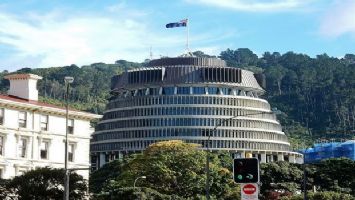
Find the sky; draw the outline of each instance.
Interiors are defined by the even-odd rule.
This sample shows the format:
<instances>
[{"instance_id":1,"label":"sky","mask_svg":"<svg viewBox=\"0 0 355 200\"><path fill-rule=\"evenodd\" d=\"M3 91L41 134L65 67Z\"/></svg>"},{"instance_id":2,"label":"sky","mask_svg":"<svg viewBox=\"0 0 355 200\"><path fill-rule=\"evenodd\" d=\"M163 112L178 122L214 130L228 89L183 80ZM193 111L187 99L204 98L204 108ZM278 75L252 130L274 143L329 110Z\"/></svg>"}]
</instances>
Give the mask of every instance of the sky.
<instances>
[{"instance_id":1,"label":"sky","mask_svg":"<svg viewBox=\"0 0 355 200\"><path fill-rule=\"evenodd\" d=\"M177 0L173 1L161 0L61 0L0 0L0 71L5 70L12 71L26 67L30 68L63 66L74 64L80 66L98 62L111 63L121 59L130 61L141 62L149 58L151 51L154 59L163 56L178 56L184 53L187 39L187 30L189 30L189 42L191 51L200 50L208 54L217 55L222 51L228 49L249 48L260 57L265 51L285 53L289 51L307 54L312 57L325 53L334 57L342 57L347 53L355 54L355 0ZM166 29L165 24L189 18L188 29L184 27Z\"/></svg>"}]
</instances>

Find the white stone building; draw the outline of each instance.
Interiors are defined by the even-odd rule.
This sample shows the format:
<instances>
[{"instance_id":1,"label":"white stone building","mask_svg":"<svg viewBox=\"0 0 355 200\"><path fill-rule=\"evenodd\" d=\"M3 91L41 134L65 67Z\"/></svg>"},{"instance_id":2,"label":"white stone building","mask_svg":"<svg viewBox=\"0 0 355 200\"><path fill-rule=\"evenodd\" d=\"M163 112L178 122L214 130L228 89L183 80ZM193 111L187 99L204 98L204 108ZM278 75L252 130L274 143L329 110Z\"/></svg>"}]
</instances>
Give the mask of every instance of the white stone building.
<instances>
[{"instance_id":1,"label":"white stone building","mask_svg":"<svg viewBox=\"0 0 355 200\"><path fill-rule=\"evenodd\" d=\"M10 178L21 174L26 171L40 167L46 166L56 168L64 168L66 121L66 109L46 103L38 102L37 80L41 79L41 77L33 74L13 74L4 77L10 81L10 89L7 95L0 95L0 178ZM68 127L69 135L68 158L69 168L90 168L89 155L90 137L94 130L90 125L91 120L100 118L102 116L70 109ZM88 179L89 171L77 171L77 173Z\"/></svg>"}]
</instances>

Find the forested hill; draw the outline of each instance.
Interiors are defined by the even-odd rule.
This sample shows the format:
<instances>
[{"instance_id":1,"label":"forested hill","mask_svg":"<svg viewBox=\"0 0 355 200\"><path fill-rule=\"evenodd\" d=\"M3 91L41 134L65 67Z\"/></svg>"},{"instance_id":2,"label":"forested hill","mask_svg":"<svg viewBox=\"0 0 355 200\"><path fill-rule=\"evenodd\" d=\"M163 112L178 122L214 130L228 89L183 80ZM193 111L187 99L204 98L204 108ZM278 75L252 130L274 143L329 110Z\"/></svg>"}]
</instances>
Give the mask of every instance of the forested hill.
<instances>
[{"instance_id":1,"label":"forested hill","mask_svg":"<svg viewBox=\"0 0 355 200\"><path fill-rule=\"evenodd\" d=\"M122 60L118 60L114 64L96 63L89 65L80 67L73 65L61 67L41 68L36 68L32 69L28 68L24 68L17 71L17 73L31 73L39 75L44 78L38 82L38 88L41 101L47 102L58 105L64 105L65 92L64 81L64 76L70 76L74 77L74 81L71 85L70 102L71 107L81 110L96 113L103 113L106 104L109 97L111 77L122 72L127 69L137 68L143 65L140 63L135 63ZM8 72L4 71L0 73L0 92L5 94L9 87L9 82L3 78Z\"/></svg>"},{"instance_id":2,"label":"forested hill","mask_svg":"<svg viewBox=\"0 0 355 200\"><path fill-rule=\"evenodd\" d=\"M272 107L276 107L283 112L279 118L287 134L292 138L292 142L308 139L331 138L354 138L355 134L355 55L347 54L341 59L330 57L325 54L312 58L307 55L290 52L284 54L265 52L260 58L246 47L235 50L228 50L220 52L220 58L226 60L229 66L244 68L259 73L265 73L267 82L265 98L271 103ZM112 64L97 63L86 66L79 67L75 65L61 67L29 69L25 67L17 72L35 73L43 77L38 86L42 101L58 104L62 104L65 90L63 80L64 76L69 75L75 77L70 98L73 106L78 109L98 113L103 113L109 94L110 80L113 75L120 73L126 69L141 67L145 63L134 63L123 60L119 60ZM2 77L9 72L0 72L0 92L5 93L9 83ZM202 57L211 57L198 50L194 55Z\"/></svg>"}]
</instances>

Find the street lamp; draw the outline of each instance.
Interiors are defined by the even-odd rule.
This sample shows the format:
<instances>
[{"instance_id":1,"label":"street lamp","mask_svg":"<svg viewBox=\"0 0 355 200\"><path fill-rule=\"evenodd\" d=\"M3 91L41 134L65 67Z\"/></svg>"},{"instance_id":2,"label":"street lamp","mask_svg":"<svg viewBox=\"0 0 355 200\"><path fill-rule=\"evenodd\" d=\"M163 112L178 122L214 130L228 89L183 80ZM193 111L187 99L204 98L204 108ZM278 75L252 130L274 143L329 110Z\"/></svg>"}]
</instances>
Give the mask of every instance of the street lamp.
<instances>
[{"instance_id":1,"label":"street lamp","mask_svg":"<svg viewBox=\"0 0 355 200\"><path fill-rule=\"evenodd\" d=\"M303 153L303 188L304 196L304 200L307 200L307 176L306 172L307 174L306 169L306 159L307 153L310 153L307 151L308 149L312 150L312 148L306 148Z\"/></svg>"},{"instance_id":2,"label":"street lamp","mask_svg":"<svg viewBox=\"0 0 355 200\"><path fill-rule=\"evenodd\" d=\"M210 173L209 164L210 160L209 149L211 133L212 132L208 131L207 147L206 160L206 183L205 187L206 193L206 199L209 200L210 200L210 193L209 195L210 186L209 188L210 182ZM217 130L217 128L221 126L226 122L233 119L237 118L237 117L254 115L265 114L270 114L274 113L278 114L281 112L275 108L270 111L266 111L255 113L240 115L236 115L222 120L216 125L215 126L212 131L214 134Z\"/></svg>"},{"instance_id":3,"label":"street lamp","mask_svg":"<svg viewBox=\"0 0 355 200\"><path fill-rule=\"evenodd\" d=\"M66 109L66 126L65 145L65 158L64 162L65 168L64 187L64 195L63 199L65 200L69 200L69 173L70 173L68 169L68 131L69 105L69 94L70 84L73 83L74 79L73 77L66 76L64 79L64 80L66 87Z\"/></svg>"},{"instance_id":4,"label":"street lamp","mask_svg":"<svg viewBox=\"0 0 355 200\"><path fill-rule=\"evenodd\" d=\"M136 187L136 182L140 179L146 179L146 176L141 176L137 178L136 178L134 182L134 192Z\"/></svg>"}]
</instances>

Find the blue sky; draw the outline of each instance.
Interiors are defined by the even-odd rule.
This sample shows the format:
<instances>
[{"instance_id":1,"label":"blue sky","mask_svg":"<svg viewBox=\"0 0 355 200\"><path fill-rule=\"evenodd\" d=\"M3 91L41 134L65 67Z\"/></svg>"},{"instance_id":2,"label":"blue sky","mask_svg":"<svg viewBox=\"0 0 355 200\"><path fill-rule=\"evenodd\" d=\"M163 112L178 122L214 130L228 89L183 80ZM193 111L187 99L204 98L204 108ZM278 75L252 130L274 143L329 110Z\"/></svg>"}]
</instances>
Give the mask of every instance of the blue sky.
<instances>
[{"instance_id":1,"label":"blue sky","mask_svg":"<svg viewBox=\"0 0 355 200\"><path fill-rule=\"evenodd\" d=\"M190 40L190 47L192 51L201 50L209 54L217 55L225 49L249 48L260 56L266 51L276 51L283 53L290 51L307 54L313 57L319 54L326 53L331 56L341 57L348 53L355 53L355 0L178 0L174 1L160 0L128 0L124 1L114 0L50 0L0 0L0 70L7 70L12 71L25 67L48 67L75 64L80 66L97 62L114 63L115 60L122 59L140 62L149 57L149 50L152 46L153 58L158 58L162 56L178 56L184 52L186 37L186 28L165 29L165 23L175 22L185 18L189 18Z\"/></svg>"}]
</instances>

